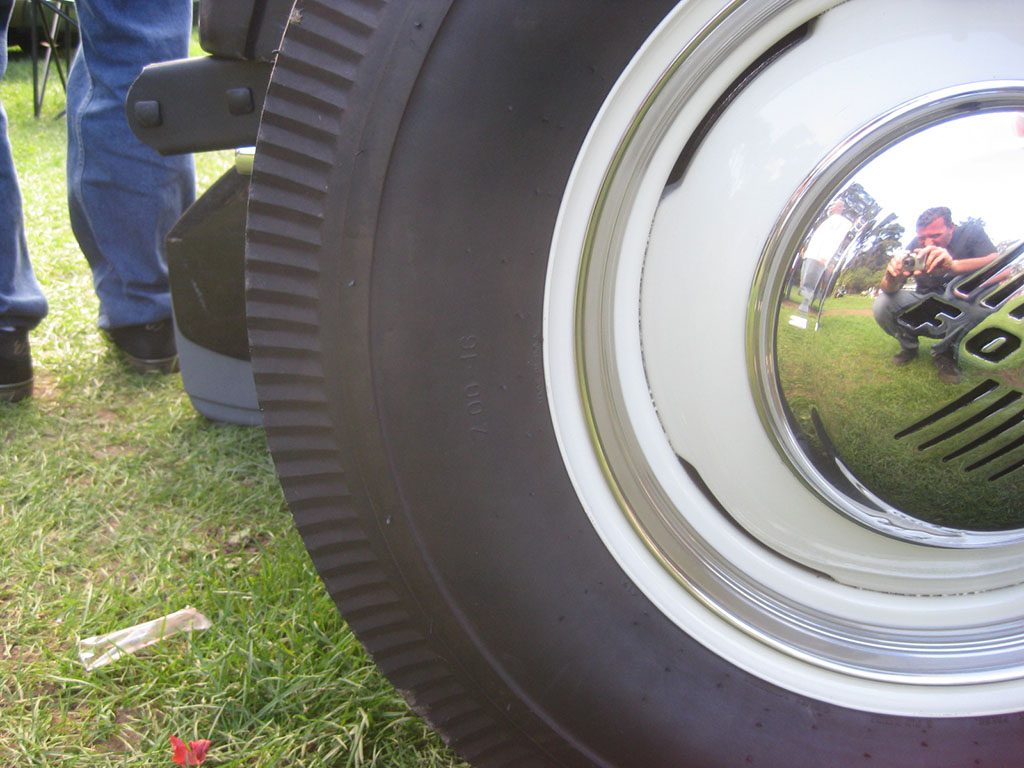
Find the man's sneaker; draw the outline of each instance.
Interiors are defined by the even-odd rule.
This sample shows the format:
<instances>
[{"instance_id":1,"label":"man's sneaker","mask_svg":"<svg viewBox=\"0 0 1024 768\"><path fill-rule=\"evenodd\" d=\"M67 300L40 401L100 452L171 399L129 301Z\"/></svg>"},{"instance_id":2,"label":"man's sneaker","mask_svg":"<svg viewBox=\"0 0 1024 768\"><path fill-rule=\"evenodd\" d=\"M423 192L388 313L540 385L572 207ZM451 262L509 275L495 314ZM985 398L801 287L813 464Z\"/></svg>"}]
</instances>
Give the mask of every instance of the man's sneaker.
<instances>
[{"instance_id":1,"label":"man's sneaker","mask_svg":"<svg viewBox=\"0 0 1024 768\"><path fill-rule=\"evenodd\" d=\"M897 367L906 365L917 357L919 353L918 348L909 349L903 348L900 352L893 356L892 361Z\"/></svg>"},{"instance_id":2,"label":"man's sneaker","mask_svg":"<svg viewBox=\"0 0 1024 768\"><path fill-rule=\"evenodd\" d=\"M16 402L31 396L33 391L33 374L30 348L27 331L23 330L0 331L0 402Z\"/></svg>"},{"instance_id":3,"label":"man's sneaker","mask_svg":"<svg viewBox=\"0 0 1024 768\"><path fill-rule=\"evenodd\" d=\"M804 299L799 306L799 310L798 311L805 314L809 313L810 309L810 302L808 299Z\"/></svg>"},{"instance_id":4,"label":"man's sneaker","mask_svg":"<svg viewBox=\"0 0 1024 768\"><path fill-rule=\"evenodd\" d=\"M107 335L119 350L124 353L137 373L146 374L152 373L169 374L178 370L178 365L174 335L173 322L169 319L158 322L120 327L106 331Z\"/></svg>"},{"instance_id":5,"label":"man's sneaker","mask_svg":"<svg viewBox=\"0 0 1024 768\"><path fill-rule=\"evenodd\" d=\"M945 383L956 384L960 383L962 376L960 371L954 359L948 355L937 355L933 357L933 361L938 371L938 376L939 380Z\"/></svg>"}]
</instances>

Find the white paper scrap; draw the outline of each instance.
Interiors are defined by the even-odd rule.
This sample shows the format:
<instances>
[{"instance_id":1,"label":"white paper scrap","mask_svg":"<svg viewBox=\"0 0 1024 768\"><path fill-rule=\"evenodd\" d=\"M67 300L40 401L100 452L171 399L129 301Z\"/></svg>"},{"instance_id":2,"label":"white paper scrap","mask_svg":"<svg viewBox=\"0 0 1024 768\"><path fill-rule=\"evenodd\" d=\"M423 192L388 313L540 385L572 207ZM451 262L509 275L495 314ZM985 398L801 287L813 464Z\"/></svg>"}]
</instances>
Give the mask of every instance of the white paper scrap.
<instances>
[{"instance_id":1,"label":"white paper scrap","mask_svg":"<svg viewBox=\"0 0 1024 768\"><path fill-rule=\"evenodd\" d=\"M179 633L209 629L212 625L208 619L191 606L160 618L106 634L83 639L78 642L79 657L87 671L97 668Z\"/></svg>"}]
</instances>

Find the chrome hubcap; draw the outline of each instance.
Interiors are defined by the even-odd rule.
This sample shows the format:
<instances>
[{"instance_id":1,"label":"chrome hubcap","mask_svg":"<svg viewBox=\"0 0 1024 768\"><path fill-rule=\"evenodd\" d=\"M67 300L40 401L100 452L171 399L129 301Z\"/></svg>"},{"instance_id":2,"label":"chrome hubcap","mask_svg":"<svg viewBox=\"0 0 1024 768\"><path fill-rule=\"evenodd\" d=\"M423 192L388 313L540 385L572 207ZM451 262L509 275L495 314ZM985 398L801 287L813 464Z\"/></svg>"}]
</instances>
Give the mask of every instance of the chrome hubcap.
<instances>
[{"instance_id":1,"label":"chrome hubcap","mask_svg":"<svg viewBox=\"0 0 1024 768\"><path fill-rule=\"evenodd\" d=\"M1024 303L1024 256L1017 221L1021 201L1015 171L1024 171L1024 140L1016 135L1017 110L1024 109L1024 84L1007 82L958 87L900 106L839 146L800 186L770 236L750 303L749 348L763 419L791 469L832 509L884 534L912 542L945 547L995 547L1024 539L1024 446L1020 397ZM967 199L976 208L992 211L1000 257L983 268L938 280L921 275L921 287L910 280L893 295L874 296L887 264L913 237L916 212L882 207L884 201ZM871 317L872 302L877 313L892 305L897 334L908 344L923 341L921 354L908 352ZM907 176L940 158L946 174L923 194ZM981 175L972 192L970 170L988 161L1001 168L999 175ZM789 299L797 280L793 254L803 254L803 284L797 289L799 306ZM907 254L909 271L923 265ZM937 378L930 360L935 362L945 379Z\"/></svg>"}]
</instances>

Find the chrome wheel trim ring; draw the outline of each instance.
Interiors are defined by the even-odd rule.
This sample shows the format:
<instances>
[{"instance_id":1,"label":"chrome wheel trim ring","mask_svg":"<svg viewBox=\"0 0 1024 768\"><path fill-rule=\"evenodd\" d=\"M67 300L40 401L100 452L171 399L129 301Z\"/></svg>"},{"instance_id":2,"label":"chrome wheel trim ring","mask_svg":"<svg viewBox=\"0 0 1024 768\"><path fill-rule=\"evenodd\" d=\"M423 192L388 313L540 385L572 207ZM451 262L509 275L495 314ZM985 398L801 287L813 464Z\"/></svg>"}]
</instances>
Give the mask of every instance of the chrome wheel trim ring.
<instances>
[{"instance_id":1,"label":"chrome wheel trim ring","mask_svg":"<svg viewBox=\"0 0 1024 768\"><path fill-rule=\"evenodd\" d=\"M692 446L666 432L648 392L653 389L636 321L648 237L655 233L664 179L691 131L732 80L784 34L828 9L830 2L734 3L715 16L712 3L682 3L637 55L596 120L570 181L552 248L546 304L546 369L553 418L570 476L599 534L636 584L681 627L732 662L786 688L838 704L894 714L982 713L1011 711L1021 708L1022 623L1008 605L1020 596L1020 549L963 563L945 584L981 570L984 589L969 597L948 592L939 600L906 596L949 570L931 549L908 569L919 584L899 595L880 589L892 575L874 561L843 563L837 575L798 560L754 519L729 518L744 510L731 499L727 480L701 473L729 512L724 515L681 468L676 454L692 456ZM762 473L787 472L790 480L771 492L811 505L812 515L821 515L822 505L785 467L760 424L749 388L745 389L749 413L734 428L744 434L752 415L762 446L775 456ZM772 221L759 223L760 242L745 264L741 295L744 310L758 256ZM887 558L904 558L910 545L897 541ZM795 186L793 182L772 210L775 221ZM984 626L965 643L962 630L971 621ZM743 387L749 387L741 334L739 344ZM994 664L982 660L981 648L1003 653Z\"/></svg>"}]
</instances>

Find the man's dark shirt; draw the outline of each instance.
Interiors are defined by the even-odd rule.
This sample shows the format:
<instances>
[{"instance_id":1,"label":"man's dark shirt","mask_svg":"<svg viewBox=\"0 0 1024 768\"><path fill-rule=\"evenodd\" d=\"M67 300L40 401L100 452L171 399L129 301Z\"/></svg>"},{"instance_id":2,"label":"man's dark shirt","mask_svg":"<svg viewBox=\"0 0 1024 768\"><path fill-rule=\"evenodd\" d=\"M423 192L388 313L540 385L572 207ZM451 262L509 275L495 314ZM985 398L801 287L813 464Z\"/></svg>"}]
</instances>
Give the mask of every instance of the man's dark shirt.
<instances>
[{"instance_id":1,"label":"man's dark shirt","mask_svg":"<svg viewBox=\"0 0 1024 768\"><path fill-rule=\"evenodd\" d=\"M996 248L982 227L976 224L970 223L956 226L947 249L953 260L958 260L986 256L995 252ZM952 272L934 275L922 274L915 277L918 293L932 292L941 293L946 285L955 276ZM923 246L916 236L907 246L907 250L913 251Z\"/></svg>"}]
</instances>

